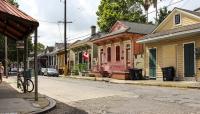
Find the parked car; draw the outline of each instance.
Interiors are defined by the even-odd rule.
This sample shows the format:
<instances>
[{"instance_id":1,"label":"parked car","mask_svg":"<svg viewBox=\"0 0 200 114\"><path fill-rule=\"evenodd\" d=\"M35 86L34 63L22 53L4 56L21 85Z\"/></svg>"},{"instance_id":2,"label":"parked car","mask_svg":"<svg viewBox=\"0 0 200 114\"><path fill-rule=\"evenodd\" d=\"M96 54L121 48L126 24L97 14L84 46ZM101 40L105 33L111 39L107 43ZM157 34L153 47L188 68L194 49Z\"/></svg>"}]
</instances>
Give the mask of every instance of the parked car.
<instances>
[{"instance_id":1,"label":"parked car","mask_svg":"<svg viewBox=\"0 0 200 114\"><path fill-rule=\"evenodd\" d=\"M9 72L8 72L10 76L16 76L17 74L17 68L11 68ZM21 73L25 70L23 68L19 68L19 73Z\"/></svg>"},{"instance_id":2,"label":"parked car","mask_svg":"<svg viewBox=\"0 0 200 114\"><path fill-rule=\"evenodd\" d=\"M47 68L41 68L39 72L40 75L44 75L44 71L45 72Z\"/></svg>"},{"instance_id":3,"label":"parked car","mask_svg":"<svg viewBox=\"0 0 200 114\"><path fill-rule=\"evenodd\" d=\"M17 75L17 68L11 68L10 72L9 70L9 75L12 76Z\"/></svg>"},{"instance_id":4,"label":"parked car","mask_svg":"<svg viewBox=\"0 0 200 114\"><path fill-rule=\"evenodd\" d=\"M44 76L53 76L58 77L59 75L58 71L54 68L46 68L46 70L44 72Z\"/></svg>"}]
</instances>

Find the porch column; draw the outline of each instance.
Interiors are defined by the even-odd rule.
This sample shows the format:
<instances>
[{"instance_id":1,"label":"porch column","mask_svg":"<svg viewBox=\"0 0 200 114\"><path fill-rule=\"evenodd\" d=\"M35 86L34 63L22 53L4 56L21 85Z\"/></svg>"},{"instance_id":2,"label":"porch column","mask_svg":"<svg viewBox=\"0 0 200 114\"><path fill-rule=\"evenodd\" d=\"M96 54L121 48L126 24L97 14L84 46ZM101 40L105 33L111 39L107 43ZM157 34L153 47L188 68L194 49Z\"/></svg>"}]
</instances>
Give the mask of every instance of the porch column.
<instances>
[{"instance_id":1,"label":"porch column","mask_svg":"<svg viewBox=\"0 0 200 114\"><path fill-rule=\"evenodd\" d=\"M38 68L37 59L38 61L37 56L37 37L38 37L37 33L37 29L35 30L34 43L34 70L35 84L35 101L38 101Z\"/></svg>"},{"instance_id":2,"label":"porch column","mask_svg":"<svg viewBox=\"0 0 200 114\"><path fill-rule=\"evenodd\" d=\"M130 58L130 62L132 63L130 63L134 69L134 50L133 52L134 48L134 44L135 46L133 38L131 36L131 40L130 38L131 42L130 47L131 45L130 49L131 49L130 53L131 51Z\"/></svg>"}]
</instances>

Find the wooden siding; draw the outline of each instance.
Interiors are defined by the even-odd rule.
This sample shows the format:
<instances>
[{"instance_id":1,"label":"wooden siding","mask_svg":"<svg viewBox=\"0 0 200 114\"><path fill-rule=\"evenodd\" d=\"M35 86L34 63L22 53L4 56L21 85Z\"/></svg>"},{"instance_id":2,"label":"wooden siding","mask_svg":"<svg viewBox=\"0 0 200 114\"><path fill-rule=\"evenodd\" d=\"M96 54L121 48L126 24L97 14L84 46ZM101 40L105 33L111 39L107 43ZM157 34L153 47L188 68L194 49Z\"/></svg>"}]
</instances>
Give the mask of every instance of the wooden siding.
<instances>
[{"instance_id":1,"label":"wooden siding","mask_svg":"<svg viewBox=\"0 0 200 114\"><path fill-rule=\"evenodd\" d=\"M147 51L151 48L157 48L157 70L156 68L157 74L157 78L158 80L162 78L162 72L161 68L164 67L163 61L163 52L162 52L164 47L170 45L175 45L176 47L177 59L176 57L177 69L175 64L174 63L176 69L177 77L178 75L179 79L184 80L184 64L183 49L183 45L184 43L195 42L195 48L199 48L200 46L200 35L196 35L198 36L193 36L185 38L184 38L177 40L171 40L161 41L158 43L153 43L145 44L145 54L144 52L145 60L145 66L144 64L145 73L148 77L149 73L149 51ZM200 69L199 71L200 65L200 59L196 59L196 69L195 67L196 73L196 75L199 79L200 77ZM175 61L174 59L173 61Z\"/></svg>"},{"instance_id":2,"label":"wooden siding","mask_svg":"<svg viewBox=\"0 0 200 114\"><path fill-rule=\"evenodd\" d=\"M174 11L174 15L173 13L170 18L167 20L166 21L162 26L161 28L154 32L159 32L166 31L170 29L173 29L178 27L185 26L193 24L198 23L200 22L200 19L198 19L194 17L190 16L192 15L187 15L187 14L176 11L175 13ZM181 24L177 26L175 25L174 24L174 18L175 14L176 14L179 13L181 14Z\"/></svg>"}]
</instances>

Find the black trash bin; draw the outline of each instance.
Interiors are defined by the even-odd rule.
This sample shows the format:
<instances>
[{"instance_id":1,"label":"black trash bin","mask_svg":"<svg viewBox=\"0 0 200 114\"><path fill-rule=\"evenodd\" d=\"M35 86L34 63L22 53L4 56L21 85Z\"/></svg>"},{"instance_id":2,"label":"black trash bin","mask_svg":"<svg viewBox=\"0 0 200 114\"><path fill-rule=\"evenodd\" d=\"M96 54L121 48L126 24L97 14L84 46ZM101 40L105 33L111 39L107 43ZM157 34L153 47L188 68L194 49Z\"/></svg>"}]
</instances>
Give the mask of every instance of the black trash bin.
<instances>
[{"instance_id":1,"label":"black trash bin","mask_svg":"<svg viewBox=\"0 0 200 114\"><path fill-rule=\"evenodd\" d=\"M130 79L133 80L142 80L142 69L132 68L134 69L129 69Z\"/></svg>"},{"instance_id":2,"label":"black trash bin","mask_svg":"<svg viewBox=\"0 0 200 114\"><path fill-rule=\"evenodd\" d=\"M166 67L162 68L163 77L163 81L173 81L175 76L175 71L174 67Z\"/></svg>"}]
</instances>

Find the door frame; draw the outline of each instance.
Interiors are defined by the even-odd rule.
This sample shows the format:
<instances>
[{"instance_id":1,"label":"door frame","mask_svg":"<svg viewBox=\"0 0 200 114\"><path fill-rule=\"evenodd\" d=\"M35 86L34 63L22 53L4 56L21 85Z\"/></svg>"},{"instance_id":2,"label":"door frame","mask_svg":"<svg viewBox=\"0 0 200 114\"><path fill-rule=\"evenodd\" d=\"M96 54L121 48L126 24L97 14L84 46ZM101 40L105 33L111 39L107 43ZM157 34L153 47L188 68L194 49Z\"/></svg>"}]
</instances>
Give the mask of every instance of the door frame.
<instances>
[{"instance_id":1,"label":"door frame","mask_svg":"<svg viewBox=\"0 0 200 114\"><path fill-rule=\"evenodd\" d=\"M155 77L151 77L149 76L150 79L157 79L157 61L158 57L157 59L158 56L157 47L150 47L152 48L148 48L149 55L148 58L148 70L149 70L148 74L150 74L150 66L149 68L150 64L150 49L156 49L156 61L155 59L156 67L156 76Z\"/></svg>"},{"instance_id":2,"label":"door frame","mask_svg":"<svg viewBox=\"0 0 200 114\"><path fill-rule=\"evenodd\" d=\"M194 45L194 75L196 75L196 58L195 54L196 56L195 52L196 46L195 41L190 41L192 42L187 42L183 43L183 77L190 78L194 78L192 77L186 77L185 74L185 57L184 54L185 56L184 50L185 52L184 47L186 44L190 44L193 43Z\"/></svg>"}]
</instances>

